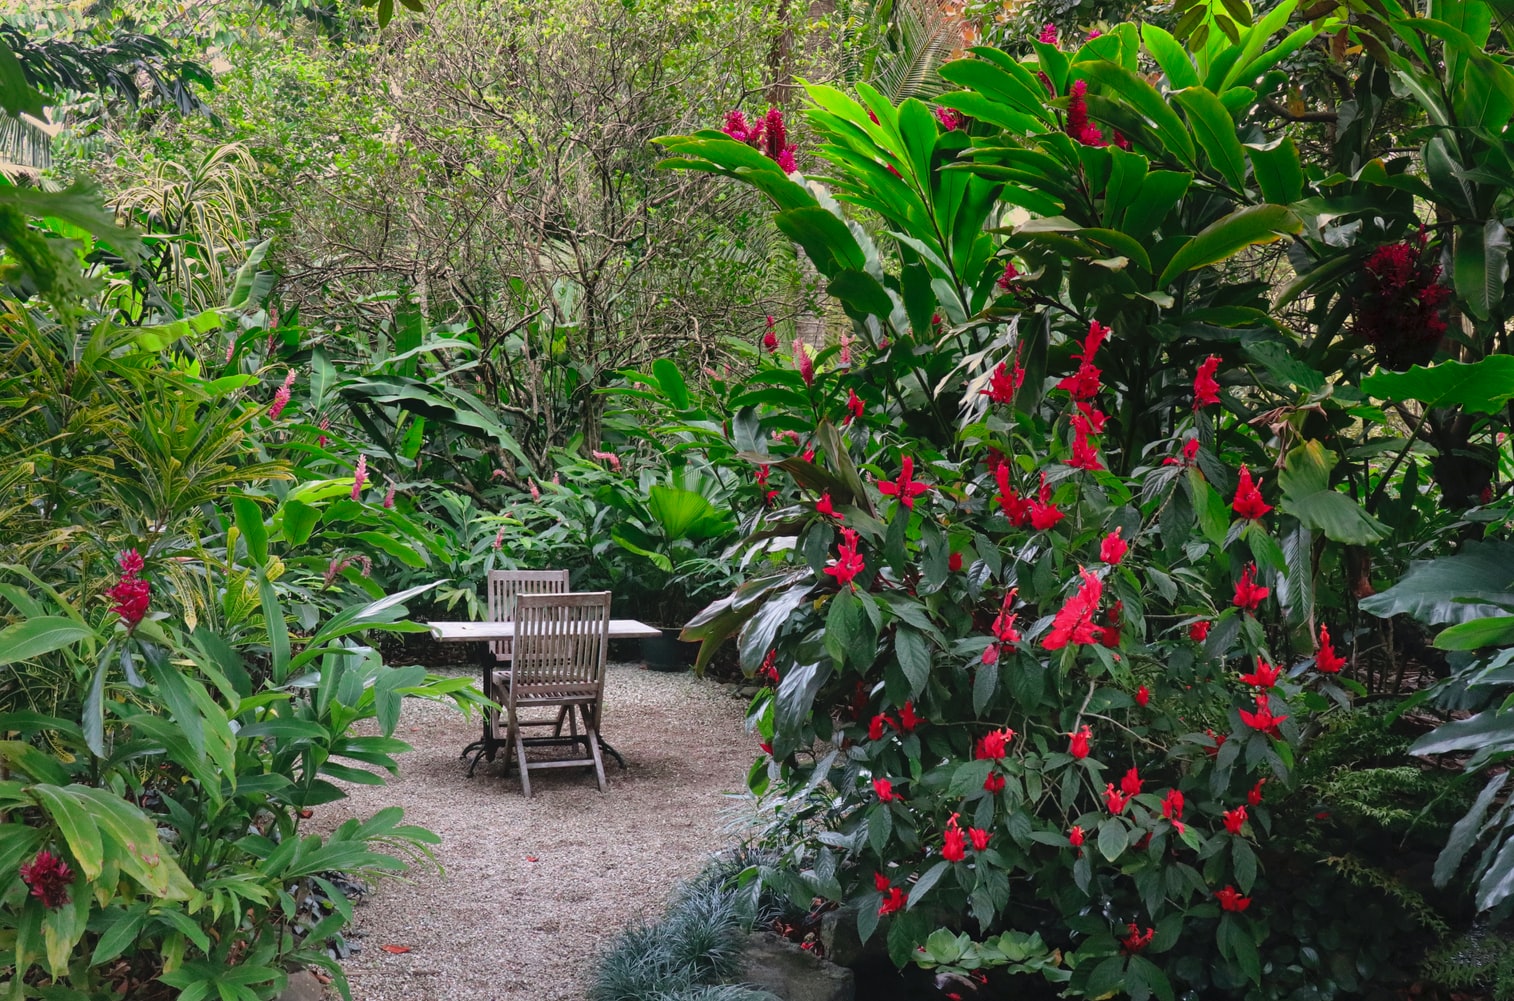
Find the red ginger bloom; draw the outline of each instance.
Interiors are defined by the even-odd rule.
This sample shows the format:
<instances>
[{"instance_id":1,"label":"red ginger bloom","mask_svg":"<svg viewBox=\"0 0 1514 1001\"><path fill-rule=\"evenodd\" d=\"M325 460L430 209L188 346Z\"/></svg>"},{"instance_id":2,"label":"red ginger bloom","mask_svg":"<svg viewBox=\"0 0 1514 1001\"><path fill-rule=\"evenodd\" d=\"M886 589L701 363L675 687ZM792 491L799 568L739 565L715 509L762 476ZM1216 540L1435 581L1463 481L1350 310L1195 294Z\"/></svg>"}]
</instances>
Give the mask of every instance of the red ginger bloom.
<instances>
[{"instance_id":1,"label":"red ginger bloom","mask_svg":"<svg viewBox=\"0 0 1514 1001\"><path fill-rule=\"evenodd\" d=\"M1233 602L1234 606L1247 610L1255 610L1270 593L1270 589L1255 583L1254 578L1257 571L1255 563L1250 563L1244 570L1241 580L1236 584Z\"/></svg>"},{"instance_id":2,"label":"red ginger bloom","mask_svg":"<svg viewBox=\"0 0 1514 1001\"><path fill-rule=\"evenodd\" d=\"M1246 725L1275 739L1281 739L1279 724L1288 718L1286 715L1274 717L1267 695L1257 695L1255 712L1242 709L1238 711L1241 719Z\"/></svg>"},{"instance_id":3,"label":"red ginger bloom","mask_svg":"<svg viewBox=\"0 0 1514 1001\"><path fill-rule=\"evenodd\" d=\"M762 342L765 349L770 353L776 353L779 344L775 329L775 318L771 315L766 315L766 327Z\"/></svg>"},{"instance_id":4,"label":"red ginger bloom","mask_svg":"<svg viewBox=\"0 0 1514 1001\"><path fill-rule=\"evenodd\" d=\"M1080 760L1085 759L1090 755L1091 727L1084 724L1079 730L1071 734L1068 753L1074 758Z\"/></svg>"},{"instance_id":5,"label":"red ginger bloom","mask_svg":"<svg viewBox=\"0 0 1514 1001\"><path fill-rule=\"evenodd\" d=\"M950 572L957 572L961 570L963 565L963 556L961 552L951 552L948 558L948 568Z\"/></svg>"},{"instance_id":6,"label":"red ginger bloom","mask_svg":"<svg viewBox=\"0 0 1514 1001\"><path fill-rule=\"evenodd\" d=\"M1036 500L1027 502L1028 517L1032 528L1037 531L1043 531L1051 529L1065 517L1065 513L1051 502L1051 490L1044 471L1041 475L1040 487Z\"/></svg>"},{"instance_id":7,"label":"red ginger bloom","mask_svg":"<svg viewBox=\"0 0 1514 1001\"><path fill-rule=\"evenodd\" d=\"M1128 797L1133 797L1141 792L1144 781L1140 777L1137 767L1131 767L1122 778L1120 784L1121 792Z\"/></svg>"},{"instance_id":8,"label":"red ginger bloom","mask_svg":"<svg viewBox=\"0 0 1514 1001\"><path fill-rule=\"evenodd\" d=\"M1084 830L1081 826L1075 825L1069 830L1068 839L1069 845L1073 847L1081 847L1085 841L1085 834Z\"/></svg>"},{"instance_id":9,"label":"red ginger bloom","mask_svg":"<svg viewBox=\"0 0 1514 1001\"><path fill-rule=\"evenodd\" d=\"M1189 638L1197 642L1202 642L1206 640L1212 626L1212 622L1208 620L1202 620L1190 624L1188 631Z\"/></svg>"},{"instance_id":10,"label":"red ginger bloom","mask_svg":"<svg viewBox=\"0 0 1514 1001\"><path fill-rule=\"evenodd\" d=\"M1095 320L1091 322L1089 331L1083 342L1082 352L1073 356L1079 363L1078 369L1071 375L1058 382L1056 388L1067 390L1074 400L1087 400L1092 398L1099 392L1101 371L1092 364L1093 357L1111 330Z\"/></svg>"},{"instance_id":11,"label":"red ginger bloom","mask_svg":"<svg viewBox=\"0 0 1514 1001\"><path fill-rule=\"evenodd\" d=\"M1087 83L1082 80L1075 80L1071 86L1066 123L1063 131L1077 142L1085 146L1098 147L1108 146L1108 142L1100 129L1089 120L1087 110L1086 97Z\"/></svg>"},{"instance_id":12,"label":"red ginger bloom","mask_svg":"<svg viewBox=\"0 0 1514 1001\"><path fill-rule=\"evenodd\" d=\"M824 493L816 504L816 511L823 516L841 518L834 509L831 497L828 491Z\"/></svg>"},{"instance_id":13,"label":"red ginger bloom","mask_svg":"<svg viewBox=\"0 0 1514 1001\"><path fill-rule=\"evenodd\" d=\"M965 858L965 840L964 835L958 824L958 814L953 812L943 833L943 842L942 857L949 862L959 862Z\"/></svg>"},{"instance_id":14,"label":"red ginger bloom","mask_svg":"<svg viewBox=\"0 0 1514 1001\"><path fill-rule=\"evenodd\" d=\"M878 797L879 801L885 803L890 802L897 798L893 790L891 780L884 778L873 778L872 785Z\"/></svg>"},{"instance_id":15,"label":"red ginger bloom","mask_svg":"<svg viewBox=\"0 0 1514 1001\"><path fill-rule=\"evenodd\" d=\"M1016 286L1015 279L1019 277L1021 273L1012 262L1006 261L1004 270L996 282L997 287L1004 293L1009 293L1015 290Z\"/></svg>"},{"instance_id":16,"label":"red ginger bloom","mask_svg":"<svg viewBox=\"0 0 1514 1001\"><path fill-rule=\"evenodd\" d=\"M933 109L934 115L942 127L948 131L952 131L962 128L965 124L965 118L954 109L938 106Z\"/></svg>"},{"instance_id":17,"label":"red ginger bloom","mask_svg":"<svg viewBox=\"0 0 1514 1001\"><path fill-rule=\"evenodd\" d=\"M1039 41L1045 44L1052 45L1058 45L1059 32L1057 26L1053 23L1045 23L1039 36Z\"/></svg>"},{"instance_id":18,"label":"red ginger bloom","mask_svg":"<svg viewBox=\"0 0 1514 1001\"><path fill-rule=\"evenodd\" d=\"M1248 792L1247 796L1248 804L1252 806L1259 806L1263 801L1263 786L1267 779L1262 776Z\"/></svg>"},{"instance_id":19,"label":"red ginger bloom","mask_svg":"<svg viewBox=\"0 0 1514 1001\"><path fill-rule=\"evenodd\" d=\"M1128 551L1129 546L1121 537L1123 529L1118 527L1103 539L1100 549L1100 560L1111 565L1116 565L1120 563Z\"/></svg>"},{"instance_id":20,"label":"red ginger bloom","mask_svg":"<svg viewBox=\"0 0 1514 1001\"><path fill-rule=\"evenodd\" d=\"M1015 732L1007 727L987 734L979 740L976 752L976 758L980 760L988 759L999 760L1005 757L1008 743L1014 738Z\"/></svg>"},{"instance_id":21,"label":"red ginger bloom","mask_svg":"<svg viewBox=\"0 0 1514 1001\"><path fill-rule=\"evenodd\" d=\"M875 741L882 740L886 733L886 727L891 727L894 725L892 720L885 714L879 714L874 716L870 722L869 729L869 739Z\"/></svg>"},{"instance_id":22,"label":"red ginger bloom","mask_svg":"<svg viewBox=\"0 0 1514 1001\"><path fill-rule=\"evenodd\" d=\"M1149 704L1151 694L1148 688L1144 684L1139 686L1134 697L1136 705L1143 708Z\"/></svg>"},{"instance_id":23,"label":"red ginger bloom","mask_svg":"<svg viewBox=\"0 0 1514 1001\"><path fill-rule=\"evenodd\" d=\"M809 355L806 347L801 339L795 338L792 343L793 356L795 365L806 385L813 386L815 378L813 362Z\"/></svg>"},{"instance_id":24,"label":"red ginger bloom","mask_svg":"<svg viewBox=\"0 0 1514 1001\"><path fill-rule=\"evenodd\" d=\"M1111 815L1120 815L1132 797L1117 790L1112 783L1107 783L1105 792L1106 804Z\"/></svg>"},{"instance_id":25,"label":"red ginger bloom","mask_svg":"<svg viewBox=\"0 0 1514 1001\"><path fill-rule=\"evenodd\" d=\"M901 472L895 481L879 481L878 486L879 491L886 496L894 496L907 508L913 508L915 498L930 489L930 484L913 481L913 458L905 455L901 461Z\"/></svg>"},{"instance_id":26,"label":"red ginger bloom","mask_svg":"<svg viewBox=\"0 0 1514 1001\"><path fill-rule=\"evenodd\" d=\"M991 832L980 829L970 827L968 830L968 835L974 850L977 852L981 852L987 849L991 836Z\"/></svg>"},{"instance_id":27,"label":"red ginger bloom","mask_svg":"<svg viewBox=\"0 0 1514 1001\"><path fill-rule=\"evenodd\" d=\"M899 728L906 733L913 732L919 725L925 721L923 717L917 715L913 707L912 701L906 701L899 714Z\"/></svg>"},{"instance_id":28,"label":"red ginger bloom","mask_svg":"<svg viewBox=\"0 0 1514 1001\"><path fill-rule=\"evenodd\" d=\"M1193 408L1197 410L1203 406L1219 403L1219 384L1214 377L1221 359L1215 355L1210 355L1197 369L1194 381L1194 399Z\"/></svg>"},{"instance_id":29,"label":"red ginger bloom","mask_svg":"<svg viewBox=\"0 0 1514 1001\"><path fill-rule=\"evenodd\" d=\"M1452 291L1439 283L1441 269L1433 255L1427 253L1427 236L1422 228L1416 239L1378 248L1365 263L1362 291L1356 302L1356 333L1375 347L1382 365L1399 370L1430 360L1448 327L1442 309Z\"/></svg>"},{"instance_id":30,"label":"red ginger bloom","mask_svg":"<svg viewBox=\"0 0 1514 1001\"><path fill-rule=\"evenodd\" d=\"M1322 624L1319 631L1319 649L1316 655L1315 667L1323 673L1338 673L1347 663L1345 658L1337 654L1334 649L1326 626Z\"/></svg>"},{"instance_id":31,"label":"red ginger bloom","mask_svg":"<svg viewBox=\"0 0 1514 1001\"><path fill-rule=\"evenodd\" d=\"M841 533L843 540L838 546L838 558L824 569L824 573L833 576L839 586L852 584L856 576L865 570L864 558L857 551L858 533L852 529L842 528Z\"/></svg>"},{"instance_id":32,"label":"red ginger bloom","mask_svg":"<svg viewBox=\"0 0 1514 1001\"><path fill-rule=\"evenodd\" d=\"M1239 912L1246 910L1251 905L1251 898L1240 894L1233 886L1226 886L1214 894L1224 911Z\"/></svg>"},{"instance_id":33,"label":"red ginger bloom","mask_svg":"<svg viewBox=\"0 0 1514 1001\"><path fill-rule=\"evenodd\" d=\"M1258 485L1253 483L1249 470L1244 464L1240 471L1236 493L1231 506L1237 515L1250 520L1258 520L1273 509L1264 502Z\"/></svg>"},{"instance_id":34,"label":"red ginger bloom","mask_svg":"<svg viewBox=\"0 0 1514 1001\"><path fill-rule=\"evenodd\" d=\"M852 421L861 417L864 411L864 402L855 394L854 390L849 389L846 404L848 415L843 421L843 425L850 424Z\"/></svg>"},{"instance_id":35,"label":"red ginger bloom","mask_svg":"<svg viewBox=\"0 0 1514 1001\"><path fill-rule=\"evenodd\" d=\"M1070 643L1088 645L1096 643L1099 638L1099 630L1092 622L1102 596L1102 582L1089 572L1080 568L1083 583L1076 594L1067 601L1054 617L1052 628L1041 644L1046 650L1062 649Z\"/></svg>"},{"instance_id":36,"label":"red ginger bloom","mask_svg":"<svg viewBox=\"0 0 1514 1001\"><path fill-rule=\"evenodd\" d=\"M999 363L991 376L988 388L980 390L980 395L988 396L994 404L1013 405L1015 393L1023 386L1024 374L1017 357L1012 371L1003 362Z\"/></svg>"},{"instance_id":37,"label":"red ginger bloom","mask_svg":"<svg viewBox=\"0 0 1514 1001\"><path fill-rule=\"evenodd\" d=\"M1282 673L1282 668L1275 665L1268 664L1258 655L1256 670L1249 674L1243 674L1238 677L1241 682L1256 689L1266 690L1275 686Z\"/></svg>"},{"instance_id":38,"label":"red ginger bloom","mask_svg":"<svg viewBox=\"0 0 1514 1001\"><path fill-rule=\"evenodd\" d=\"M22 864L19 868L19 874L22 880L30 889L30 895L41 901L46 910L56 910L69 902L68 889L74 876L67 864L59 857L46 850L40 850L30 862Z\"/></svg>"},{"instance_id":39,"label":"red ginger bloom","mask_svg":"<svg viewBox=\"0 0 1514 1001\"><path fill-rule=\"evenodd\" d=\"M1148 927L1143 932L1139 929L1138 925L1132 922L1127 925L1128 934L1120 940L1123 953L1127 955L1133 955L1142 951L1149 945L1154 937L1154 928Z\"/></svg>"},{"instance_id":40,"label":"red ginger bloom","mask_svg":"<svg viewBox=\"0 0 1514 1001\"><path fill-rule=\"evenodd\" d=\"M134 549L123 552L117 561L123 572L120 580L104 593L112 600L112 609L123 621L129 630L134 629L145 616L150 603L151 585L138 577L145 564L139 553Z\"/></svg>"},{"instance_id":41,"label":"red ginger bloom","mask_svg":"<svg viewBox=\"0 0 1514 1001\"><path fill-rule=\"evenodd\" d=\"M1242 805L1224 812L1222 817L1225 828L1231 835L1239 835L1247 819L1247 808Z\"/></svg>"},{"instance_id":42,"label":"red ginger bloom","mask_svg":"<svg viewBox=\"0 0 1514 1001\"><path fill-rule=\"evenodd\" d=\"M1002 791L1006 785L1006 778L1001 774L991 772L986 778L984 784L984 789L992 793L996 793Z\"/></svg>"},{"instance_id":43,"label":"red ginger bloom","mask_svg":"<svg viewBox=\"0 0 1514 1001\"><path fill-rule=\"evenodd\" d=\"M278 420L281 414L288 404L291 397L291 389L296 377L296 370L290 369L283 384L275 393L273 402L268 412L269 419Z\"/></svg>"}]
</instances>

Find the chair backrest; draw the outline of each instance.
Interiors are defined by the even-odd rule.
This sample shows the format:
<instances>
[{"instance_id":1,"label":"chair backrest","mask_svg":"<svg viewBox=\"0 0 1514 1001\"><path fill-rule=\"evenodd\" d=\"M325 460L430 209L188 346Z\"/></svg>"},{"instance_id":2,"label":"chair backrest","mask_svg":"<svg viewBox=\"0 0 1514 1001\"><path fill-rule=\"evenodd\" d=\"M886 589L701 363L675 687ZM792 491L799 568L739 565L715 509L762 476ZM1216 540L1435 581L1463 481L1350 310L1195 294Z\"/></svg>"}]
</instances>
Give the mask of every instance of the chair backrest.
<instances>
[{"instance_id":1,"label":"chair backrest","mask_svg":"<svg viewBox=\"0 0 1514 1001\"><path fill-rule=\"evenodd\" d=\"M511 698L529 699L533 695L572 693L597 697L603 688L610 617L611 592L605 591L539 595L521 594L516 598L514 653L511 675Z\"/></svg>"},{"instance_id":2,"label":"chair backrest","mask_svg":"<svg viewBox=\"0 0 1514 1001\"><path fill-rule=\"evenodd\" d=\"M491 570L488 574L488 616L490 621L512 621L517 596L523 594L561 594L569 591L569 570ZM502 658L511 658L513 645L508 641L491 642L491 650Z\"/></svg>"}]
</instances>

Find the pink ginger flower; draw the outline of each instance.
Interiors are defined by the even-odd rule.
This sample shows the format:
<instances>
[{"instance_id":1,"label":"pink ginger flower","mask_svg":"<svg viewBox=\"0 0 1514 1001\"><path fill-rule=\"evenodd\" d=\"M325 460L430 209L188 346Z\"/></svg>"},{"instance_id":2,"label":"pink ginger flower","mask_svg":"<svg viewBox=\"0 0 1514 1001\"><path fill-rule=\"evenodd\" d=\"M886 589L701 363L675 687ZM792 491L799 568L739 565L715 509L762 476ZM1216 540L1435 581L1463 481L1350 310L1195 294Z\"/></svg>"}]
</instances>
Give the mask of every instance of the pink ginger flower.
<instances>
[{"instance_id":1,"label":"pink ginger flower","mask_svg":"<svg viewBox=\"0 0 1514 1001\"><path fill-rule=\"evenodd\" d=\"M498 531L493 541L492 548L497 551L501 550L505 532L505 528L501 527Z\"/></svg>"},{"instance_id":2,"label":"pink ginger flower","mask_svg":"<svg viewBox=\"0 0 1514 1001\"><path fill-rule=\"evenodd\" d=\"M45 909L53 911L69 903L68 890L74 875L64 860L46 850L40 850L30 862L19 866L19 874L23 882L29 889L30 895L41 901Z\"/></svg>"},{"instance_id":3,"label":"pink ginger flower","mask_svg":"<svg viewBox=\"0 0 1514 1001\"><path fill-rule=\"evenodd\" d=\"M1046 23L1043 27L1038 40L1042 43L1055 46L1059 41L1059 32L1057 26L1053 23Z\"/></svg>"},{"instance_id":4,"label":"pink ginger flower","mask_svg":"<svg viewBox=\"0 0 1514 1001\"><path fill-rule=\"evenodd\" d=\"M383 509L394 509L396 488L395 484L391 481L385 494L382 504Z\"/></svg>"},{"instance_id":5,"label":"pink ginger flower","mask_svg":"<svg viewBox=\"0 0 1514 1001\"><path fill-rule=\"evenodd\" d=\"M852 345L854 338L850 335L846 333L841 333L840 338L839 363L844 366L850 366L852 363Z\"/></svg>"},{"instance_id":6,"label":"pink ginger flower","mask_svg":"<svg viewBox=\"0 0 1514 1001\"><path fill-rule=\"evenodd\" d=\"M290 401L292 386L296 378L296 370L290 369L287 374L283 384L275 393L273 402L269 409L268 414L270 419L277 420Z\"/></svg>"},{"instance_id":7,"label":"pink ginger flower","mask_svg":"<svg viewBox=\"0 0 1514 1001\"><path fill-rule=\"evenodd\" d=\"M122 620L130 631L135 628L145 616L149 606L151 593L150 584L138 576L146 564L136 549L123 552L117 561L123 573L119 581L104 593L113 600L112 609Z\"/></svg>"},{"instance_id":8,"label":"pink ginger flower","mask_svg":"<svg viewBox=\"0 0 1514 1001\"><path fill-rule=\"evenodd\" d=\"M794 360L796 367L807 386L813 386L815 377L814 365L802 340L795 337L792 345Z\"/></svg>"},{"instance_id":9,"label":"pink ginger flower","mask_svg":"<svg viewBox=\"0 0 1514 1001\"><path fill-rule=\"evenodd\" d=\"M954 109L938 106L933 109L934 114L940 125L948 131L954 131L962 128L965 124L965 118Z\"/></svg>"},{"instance_id":10,"label":"pink ginger flower","mask_svg":"<svg viewBox=\"0 0 1514 1001\"><path fill-rule=\"evenodd\" d=\"M508 480L508 474L506 470L502 468L495 468L491 474L491 478L493 479Z\"/></svg>"},{"instance_id":11,"label":"pink ginger flower","mask_svg":"<svg viewBox=\"0 0 1514 1001\"><path fill-rule=\"evenodd\" d=\"M323 415L320 419L318 427L323 431L330 430L330 417ZM323 434L318 436L317 440L318 446L324 448L329 444L329 438Z\"/></svg>"},{"instance_id":12,"label":"pink ginger flower","mask_svg":"<svg viewBox=\"0 0 1514 1001\"><path fill-rule=\"evenodd\" d=\"M621 471L621 461L618 455L614 453L605 451L594 450L590 452L594 459L599 460L607 461L612 469L617 472Z\"/></svg>"},{"instance_id":13,"label":"pink ginger flower","mask_svg":"<svg viewBox=\"0 0 1514 1001\"><path fill-rule=\"evenodd\" d=\"M359 457L354 474L354 481L350 496L353 501L359 500L364 485L367 478L367 465L366 454Z\"/></svg>"},{"instance_id":14,"label":"pink ginger flower","mask_svg":"<svg viewBox=\"0 0 1514 1001\"><path fill-rule=\"evenodd\" d=\"M528 483L529 489L533 502L540 502L541 494L539 488L534 479L528 479Z\"/></svg>"}]
</instances>

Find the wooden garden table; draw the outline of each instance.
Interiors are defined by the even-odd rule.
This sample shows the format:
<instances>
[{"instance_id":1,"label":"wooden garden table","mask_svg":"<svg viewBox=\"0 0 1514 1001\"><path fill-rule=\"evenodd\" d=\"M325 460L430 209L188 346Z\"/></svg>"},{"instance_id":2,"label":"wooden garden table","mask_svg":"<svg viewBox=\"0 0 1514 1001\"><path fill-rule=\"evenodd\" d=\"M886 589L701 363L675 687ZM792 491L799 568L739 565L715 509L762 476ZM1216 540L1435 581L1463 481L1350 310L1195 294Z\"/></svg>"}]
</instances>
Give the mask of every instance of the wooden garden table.
<instances>
[{"instance_id":1,"label":"wooden garden table","mask_svg":"<svg viewBox=\"0 0 1514 1001\"><path fill-rule=\"evenodd\" d=\"M493 641L514 640L515 623L511 621L434 621L426 623L434 638L441 643L478 643L478 661L480 665L482 690L487 697L490 691L490 672L499 666L489 645ZM495 738L488 713L483 714L482 737L463 749L460 757L466 759L471 753L475 756L467 774L471 776L480 758L494 759L496 751L507 742ZM662 631L658 628L632 619L610 619L608 639L619 640L661 637ZM623 757L600 737L600 749L615 758L622 768L626 767ZM568 739L553 737L524 738L528 744L551 743Z\"/></svg>"}]
</instances>

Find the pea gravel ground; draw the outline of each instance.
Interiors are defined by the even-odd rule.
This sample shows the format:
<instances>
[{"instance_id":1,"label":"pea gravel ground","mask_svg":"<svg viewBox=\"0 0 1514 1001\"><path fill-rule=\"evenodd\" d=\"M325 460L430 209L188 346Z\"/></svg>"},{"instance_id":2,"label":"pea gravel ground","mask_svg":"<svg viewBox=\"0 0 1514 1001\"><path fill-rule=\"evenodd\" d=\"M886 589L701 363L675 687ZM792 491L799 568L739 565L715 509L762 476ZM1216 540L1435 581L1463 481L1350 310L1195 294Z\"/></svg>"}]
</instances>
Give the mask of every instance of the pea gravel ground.
<instances>
[{"instance_id":1,"label":"pea gravel ground","mask_svg":"<svg viewBox=\"0 0 1514 1001\"><path fill-rule=\"evenodd\" d=\"M623 662L607 669L604 735L628 760L624 771L607 758L608 792L598 792L591 769L553 769L532 772L533 799L523 797L517 771L503 778L503 756L469 777L457 754L480 730L478 716L466 720L453 706L408 699L395 734L415 747L399 758L400 774L381 787L350 786L350 798L320 810L314 826L327 831L350 816L367 816L386 805L403 805L407 821L427 827L442 838L435 854L444 872L417 870L408 882L386 880L356 910L359 951L344 963L355 1001L579 1001L587 996L593 958L619 930L660 913L678 882L698 872L711 853L727 846L750 807L741 796L756 740L743 730L744 703L730 687L684 674L655 673ZM407 947L409 952L385 952L383 945Z\"/></svg>"}]
</instances>

